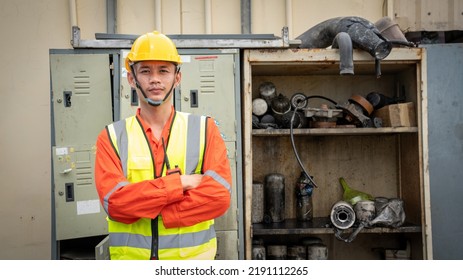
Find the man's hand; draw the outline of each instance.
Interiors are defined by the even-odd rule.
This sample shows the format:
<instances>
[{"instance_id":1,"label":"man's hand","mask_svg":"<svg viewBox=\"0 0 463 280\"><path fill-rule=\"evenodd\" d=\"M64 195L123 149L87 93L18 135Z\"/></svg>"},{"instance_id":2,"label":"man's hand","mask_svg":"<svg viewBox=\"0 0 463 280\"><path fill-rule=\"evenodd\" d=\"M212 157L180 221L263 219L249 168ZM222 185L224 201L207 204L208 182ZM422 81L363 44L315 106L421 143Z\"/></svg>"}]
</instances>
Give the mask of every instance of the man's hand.
<instances>
[{"instance_id":1,"label":"man's hand","mask_svg":"<svg viewBox=\"0 0 463 280\"><path fill-rule=\"evenodd\" d=\"M199 174L193 174L191 175L180 175L181 182L183 187L183 191L186 191L197 187L200 183L202 179L203 175Z\"/></svg>"}]
</instances>

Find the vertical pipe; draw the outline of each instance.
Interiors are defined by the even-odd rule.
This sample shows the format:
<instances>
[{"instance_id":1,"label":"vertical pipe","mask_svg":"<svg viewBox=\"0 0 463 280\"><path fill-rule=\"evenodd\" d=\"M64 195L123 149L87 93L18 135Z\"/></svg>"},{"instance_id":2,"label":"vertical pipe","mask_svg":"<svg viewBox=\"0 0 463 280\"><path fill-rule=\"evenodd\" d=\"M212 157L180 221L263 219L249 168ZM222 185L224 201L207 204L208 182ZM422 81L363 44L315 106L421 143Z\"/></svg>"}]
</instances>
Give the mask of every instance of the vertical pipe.
<instances>
[{"instance_id":1,"label":"vertical pipe","mask_svg":"<svg viewBox=\"0 0 463 280\"><path fill-rule=\"evenodd\" d=\"M155 30L162 32L162 12L161 1L163 0L155 0Z\"/></svg>"},{"instance_id":2,"label":"vertical pipe","mask_svg":"<svg viewBox=\"0 0 463 280\"><path fill-rule=\"evenodd\" d=\"M211 4L211 0L205 0L205 12L204 10L205 16L205 33L207 34L211 34L212 32L212 22Z\"/></svg>"},{"instance_id":3,"label":"vertical pipe","mask_svg":"<svg viewBox=\"0 0 463 280\"><path fill-rule=\"evenodd\" d=\"M250 34L251 32L251 6L250 1L252 0L241 0L241 33L244 34Z\"/></svg>"},{"instance_id":4,"label":"vertical pipe","mask_svg":"<svg viewBox=\"0 0 463 280\"><path fill-rule=\"evenodd\" d=\"M180 20L180 34L183 34L183 13L184 15L183 10L183 0L180 0L179 18Z\"/></svg>"},{"instance_id":5,"label":"vertical pipe","mask_svg":"<svg viewBox=\"0 0 463 280\"><path fill-rule=\"evenodd\" d=\"M292 0L287 0L285 1L286 19L286 25L288 28L288 29L289 35L288 33L289 38L292 38Z\"/></svg>"},{"instance_id":6,"label":"vertical pipe","mask_svg":"<svg viewBox=\"0 0 463 280\"><path fill-rule=\"evenodd\" d=\"M394 1L392 0L386 0L385 2L384 0L384 5L386 5L386 7L384 7L383 16L390 17L391 19L395 19L394 12Z\"/></svg>"},{"instance_id":7,"label":"vertical pipe","mask_svg":"<svg viewBox=\"0 0 463 280\"><path fill-rule=\"evenodd\" d=\"M77 16L76 1L77 0L69 0L69 5L70 11L69 9L70 14L70 18L71 28L74 26L78 26Z\"/></svg>"},{"instance_id":8,"label":"vertical pipe","mask_svg":"<svg viewBox=\"0 0 463 280\"><path fill-rule=\"evenodd\" d=\"M107 29L107 33L113 34L117 33L117 0L106 0L106 17Z\"/></svg>"}]
</instances>

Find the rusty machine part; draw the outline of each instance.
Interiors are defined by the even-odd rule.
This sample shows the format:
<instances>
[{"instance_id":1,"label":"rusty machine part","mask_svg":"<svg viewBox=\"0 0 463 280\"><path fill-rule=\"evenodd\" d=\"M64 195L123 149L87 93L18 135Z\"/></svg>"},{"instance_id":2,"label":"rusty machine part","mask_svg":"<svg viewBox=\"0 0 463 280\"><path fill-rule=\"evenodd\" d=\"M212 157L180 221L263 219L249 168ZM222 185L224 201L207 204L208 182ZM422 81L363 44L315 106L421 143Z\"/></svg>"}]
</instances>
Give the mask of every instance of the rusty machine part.
<instances>
[{"instance_id":1,"label":"rusty machine part","mask_svg":"<svg viewBox=\"0 0 463 280\"><path fill-rule=\"evenodd\" d=\"M267 259L272 260L286 260L287 258L287 246L285 245L271 245L267 246Z\"/></svg>"},{"instance_id":2,"label":"rusty machine part","mask_svg":"<svg viewBox=\"0 0 463 280\"><path fill-rule=\"evenodd\" d=\"M264 215L264 223L272 223L281 222L285 220L285 179L284 175L277 173L270 173L265 176L264 189L265 208Z\"/></svg>"},{"instance_id":3,"label":"rusty machine part","mask_svg":"<svg viewBox=\"0 0 463 280\"><path fill-rule=\"evenodd\" d=\"M306 260L307 258L307 250L306 246L298 245L294 245L292 246L288 246L287 249L287 259L290 260Z\"/></svg>"},{"instance_id":4,"label":"rusty machine part","mask_svg":"<svg viewBox=\"0 0 463 280\"><path fill-rule=\"evenodd\" d=\"M310 260L327 260L328 258L328 249L326 245L324 244L312 244L307 246L307 259Z\"/></svg>"},{"instance_id":5,"label":"rusty machine part","mask_svg":"<svg viewBox=\"0 0 463 280\"><path fill-rule=\"evenodd\" d=\"M368 116L373 112L373 107L371 103L366 99L363 97L359 95L353 95L349 100L350 102L355 103L361 107L363 111L364 114Z\"/></svg>"},{"instance_id":6,"label":"rusty machine part","mask_svg":"<svg viewBox=\"0 0 463 280\"><path fill-rule=\"evenodd\" d=\"M276 97L276 89L275 85L271 82L270 82L266 81L268 82L263 82L259 87L259 91L260 97L264 99L268 104L270 106L272 99Z\"/></svg>"},{"instance_id":7,"label":"rusty machine part","mask_svg":"<svg viewBox=\"0 0 463 280\"><path fill-rule=\"evenodd\" d=\"M336 230L335 235L337 239L346 242L352 242L357 236L363 228L368 227L371 221L375 216L375 205L374 201L370 200L363 200L357 202L354 207L355 215L357 222L357 226L351 234L347 237L343 236L342 231L339 229Z\"/></svg>"},{"instance_id":8,"label":"rusty machine part","mask_svg":"<svg viewBox=\"0 0 463 280\"><path fill-rule=\"evenodd\" d=\"M264 245L264 241L263 240L259 238L260 239L253 239L252 242L252 259L255 260L265 260L266 258L266 249Z\"/></svg>"},{"instance_id":9,"label":"rusty machine part","mask_svg":"<svg viewBox=\"0 0 463 280\"><path fill-rule=\"evenodd\" d=\"M392 98L388 97L383 94L376 92L371 92L367 94L366 99L367 99L369 103L371 103L375 110L379 109L387 105L392 104L397 102L399 100Z\"/></svg>"},{"instance_id":10,"label":"rusty machine part","mask_svg":"<svg viewBox=\"0 0 463 280\"><path fill-rule=\"evenodd\" d=\"M270 107L276 118L279 116L277 115L282 115L288 112L290 112L291 108L290 100L287 97L280 93L279 95L272 99Z\"/></svg>"},{"instance_id":11,"label":"rusty machine part","mask_svg":"<svg viewBox=\"0 0 463 280\"><path fill-rule=\"evenodd\" d=\"M351 204L345 201L341 200L334 204L332 208L330 217L331 221L335 228L335 237L339 240L349 243L353 241L357 235L363 228L365 225L365 223L361 223L359 227L358 227L347 237L343 236L344 230L351 228L354 224L356 220L356 214Z\"/></svg>"},{"instance_id":12,"label":"rusty machine part","mask_svg":"<svg viewBox=\"0 0 463 280\"><path fill-rule=\"evenodd\" d=\"M259 223L263 222L264 216L264 187L263 183L258 182L254 182L252 185L252 201L251 218L251 222L254 223Z\"/></svg>"},{"instance_id":13,"label":"rusty machine part","mask_svg":"<svg viewBox=\"0 0 463 280\"><path fill-rule=\"evenodd\" d=\"M259 117L264 115L268 110L268 105L266 101L262 98L254 98L252 102L252 113L257 116Z\"/></svg>"},{"instance_id":14,"label":"rusty machine part","mask_svg":"<svg viewBox=\"0 0 463 280\"><path fill-rule=\"evenodd\" d=\"M265 260L266 258L266 251L265 246L261 245L252 245L252 260Z\"/></svg>"},{"instance_id":15,"label":"rusty machine part","mask_svg":"<svg viewBox=\"0 0 463 280\"><path fill-rule=\"evenodd\" d=\"M349 122L354 124L359 127L381 127L382 123L381 119L377 118L370 119L369 115L374 111L373 105L366 99L359 95L354 95L345 103L336 105L336 107L342 109L345 114L344 118Z\"/></svg>"},{"instance_id":16,"label":"rusty machine part","mask_svg":"<svg viewBox=\"0 0 463 280\"><path fill-rule=\"evenodd\" d=\"M342 109L334 109L330 108L325 104L321 104L320 108L316 108L308 107L304 109L305 116L312 119L310 126L314 128L332 128L336 127L337 117L341 115L343 111Z\"/></svg>"},{"instance_id":17,"label":"rusty machine part","mask_svg":"<svg viewBox=\"0 0 463 280\"><path fill-rule=\"evenodd\" d=\"M354 210L356 214L356 218L358 222L362 223L366 223L367 226L369 222L374 219L376 214L375 207L375 202L370 200L363 200L357 202L354 207Z\"/></svg>"}]
</instances>

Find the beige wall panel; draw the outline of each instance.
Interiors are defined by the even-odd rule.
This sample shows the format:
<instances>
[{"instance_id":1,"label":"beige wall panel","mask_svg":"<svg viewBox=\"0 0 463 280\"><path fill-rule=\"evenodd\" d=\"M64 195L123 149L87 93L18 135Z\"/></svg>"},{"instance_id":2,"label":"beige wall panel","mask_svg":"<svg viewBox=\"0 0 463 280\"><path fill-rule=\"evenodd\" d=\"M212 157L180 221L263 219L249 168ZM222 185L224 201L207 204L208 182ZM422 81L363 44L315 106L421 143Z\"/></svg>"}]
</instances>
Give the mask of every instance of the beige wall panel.
<instances>
[{"instance_id":1,"label":"beige wall panel","mask_svg":"<svg viewBox=\"0 0 463 280\"><path fill-rule=\"evenodd\" d=\"M394 19L398 24L402 30L413 31L440 31L459 30L463 29L463 0L447 0L443 1L423 0L416 0L412 2L415 5L410 5L411 1L395 0L393 2Z\"/></svg>"},{"instance_id":2,"label":"beige wall panel","mask_svg":"<svg viewBox=\"0 0 463 280\"><path fill-rule=\"evenodd\" d=\"M181 0L181 13L182 27L181 34L204 34L206 30L205 27L205 0Z\"/></svg>"},{"instance_id":3,"label":"beige wall panel","mask_svg":"<svg viewBox=\"0 0 463 280\"><path fill-rule=\"evenodd\" d=\"M95 33L107 33L106 20L106 0L75 0L76 5L77 23L81 30L81 38L90 40L95 39Z\"/></svg>"},{"instance_id":4,"label":"beige wall panel","mask_svg":"<svg viewBox=\"0 0 463 280\"><path fill-rule=\"evenodd\" d=\"M251 9L252 19L252 33L270 33L278 36L281 35L281 29L285 26L290 27L289 34L290 40L298 36L308 29L323 21L334 17L345 16L358 16L374 22L383 16L385 7L384 0L355 0L349 1L327 0L253 0Z\"/></svg>"},{"instance_id":5,"label":"beige wall panel","mask_svg":"<svg viewBox=\"0 0 463 280\"><path fill-rule=\"evenodd\" d=\"M256 34L268 34L266 33L274 34L280 37L282 28L286 25L285 8L285 0L252 0L251 3L251 33Z\"/></svg>"},{"instance_id":6,"label":"beige wall panel","mask_svg":"<svg viewBox=\"0 0 463 280\"><path fill-rule=\"evenodd\" d=\"M357 16L362 17L372 22L379 20L383 15L383 4L384 0L356 0L350 1L328 0L293 0L293 21L292 25L294 30L292 34L295 38L310 28L321 22L331 18L345 16Z\"/></svg>"},{"instance_id":7,"label":"beige wall panel","mask_svg":"<svg viewBox=\"0 0 463 280\"><path fill-rule=\"evenodd\" d=\"M212 34L241 34L241 11L240 0L208 0L211 1L211 10Z\"/></svg>"},{"instance_id":8,"label":"beige wall panel","mask_svg":"<svg viewBox=\"0 0 463 280\"><path fill-rule=\"evenodd\" d=\"M182 21L181 16L181 0L156 0L160 2L162 13L161 17L162 32L166 34L181 34L181 26Z\"/></svg>"},{"instance_id":9,"label":"beige wall panel","mask_svg":"<svg viewBox=\"0 0 463 280\"><path fill-rule=\"evenodd\" d=\"M155 1L151 0L117 0L117 33L122 34L142 34L153 31L155 28Z\"/></svg>"},{"instance_id":10,"label":"beige wall panel","mask_svg":"<svg viewBox=\"0 0 463 280\"><path fill-rule=\"evenodd\" d=\"M51 259L51 188L50 137L50 82L48 53L50 48L70 48L70 25L68 1L58 0L39 1L31 0L20 0L18 1L2 1L0 5L0 33L3 38L0 42L0 59L3 63L0 78L0 95L2 99L0 110L3 116L0 121L1 134L0 139L0 177L2 181L0 191L0 218L2 222L0 259Z\"/></svg>"}]
</instances>

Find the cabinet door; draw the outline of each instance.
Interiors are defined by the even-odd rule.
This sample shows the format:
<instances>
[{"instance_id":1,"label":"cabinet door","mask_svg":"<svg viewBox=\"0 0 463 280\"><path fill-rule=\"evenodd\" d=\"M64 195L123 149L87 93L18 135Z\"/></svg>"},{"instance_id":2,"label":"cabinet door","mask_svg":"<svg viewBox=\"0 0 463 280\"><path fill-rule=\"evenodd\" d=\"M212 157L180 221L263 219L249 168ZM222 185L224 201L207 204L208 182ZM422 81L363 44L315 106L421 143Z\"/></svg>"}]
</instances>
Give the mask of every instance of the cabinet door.
<instances>
[{"instance_id":1,"label":"cabinet door","mask_svg":"<svg viewBox=\"0 0 463 280\"><path fill-rule=\"evenodd\" d=\"M429 167L431 202L433 259L463 259L463 245L459 240L461 236L460 232L463 227L463 218L454 219L463 211L462 202L451 197L463 197L463 190L461 186L461 179L458 175L463 169L463 99L461 93L463 89L463 44L448 44L444 45L425 45L427 51L428 121L429 155Z\"/></svg>"},{"instance_id":2,"label":"cabinet door","mask_svg":"<svg viewBox=\"0 0 463 280\"><path fill-rule=\"evenodd\" d=\"M235 93L236 89L235 84L235 54L208 54L182 55L183 63L181 67L183 73L180 88L180 94L176 100L176 108L181 111L202 114L206 114L214 117L225 141L236 141L236 98Z\"/></svg>"},{"instance_id":3,"label":"cabinet door","mask_svg":"<svg viewBox=\"0 0 463 280\"><path fill-rule=\"evenodd\" d=\"M112 121L110 61L108 54L50 54L52 102L52 146L54 210L56 239L61 240L106 234L107 232L106 214L101 207L94 184L94 166L95 142L98 134L106 125Z\"/></svg>"},{"instance_id":4,"label":"cabinet door","mask_svg":"<svg viewBox=\"0 0 463 280\"><path fill-rule=\"evenodd\" d=\"M118 119L124 119L131 116L135 115L137 110L139 107L139 101L138 96L135 89L130 86L127 79L127 71L125 67L125 59L129 51L127 50L121 50L120 70L120 75L119 98L119 104L120 102L119 110L119 114Z\"/></svg>"},{"instance_id":5,"label":"cabinet door","mask_svg":"<svg viewBox=\"0 0 463 280\"><path fill-rule=\"evenodd\" d=\"M226 145L232 172L232 204L226 213L215 221L215 229L217 230L218 248L216 259L234 259L243 258L244 247L239 248L239 236L242 231L242 225L238 225L240 219L238 217L241 192L239 155L239 132L237 123L240 118L240 105L237 91L238 83L236 75L238 50L219 51L199 50L180 50L183 62L181 66L182 80L179 88L175 93L175 106L177 110L190 113L208 115L214 118L219 128Z\"/></svg>"}]
</instances>

